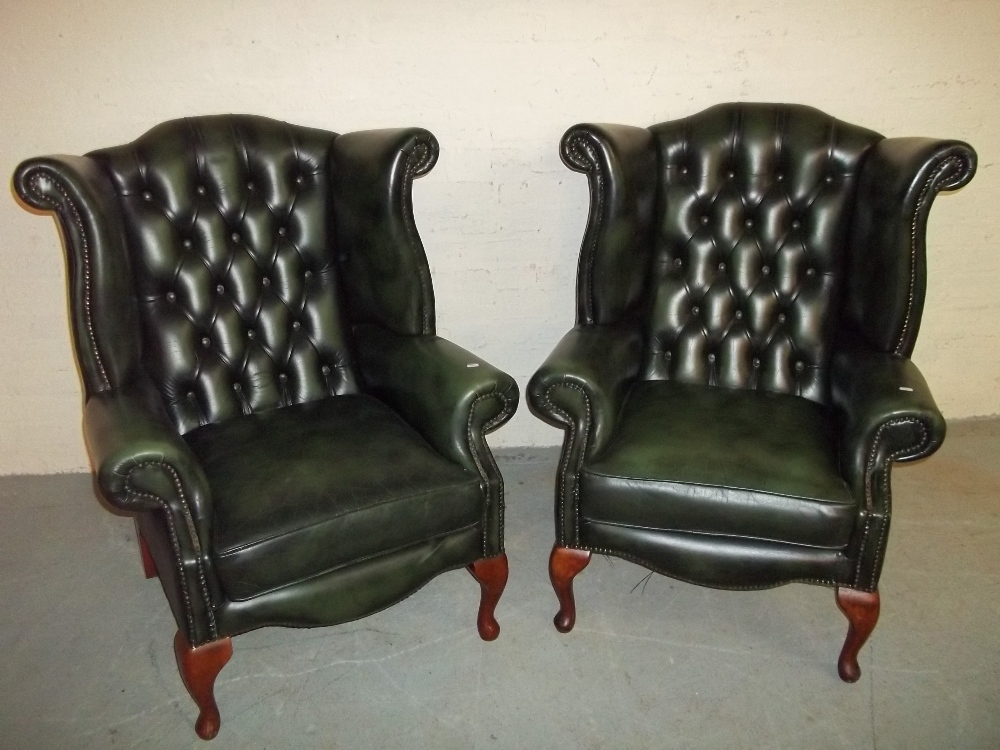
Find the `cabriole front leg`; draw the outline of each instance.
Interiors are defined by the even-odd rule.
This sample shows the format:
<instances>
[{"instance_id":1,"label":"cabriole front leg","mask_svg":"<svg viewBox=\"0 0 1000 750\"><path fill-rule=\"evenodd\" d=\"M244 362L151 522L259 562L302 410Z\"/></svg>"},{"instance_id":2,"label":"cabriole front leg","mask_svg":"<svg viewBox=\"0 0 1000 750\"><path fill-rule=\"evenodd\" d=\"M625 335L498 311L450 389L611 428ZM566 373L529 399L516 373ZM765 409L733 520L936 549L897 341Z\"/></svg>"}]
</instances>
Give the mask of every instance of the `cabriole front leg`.
<instances>
[{"instance_id":1,"label":"cabriole front leg","mask_svg":"<svg viewBox=\"0 0 1000 750\"><path fill-rule=\"evenodd\" d=\"M495 617L495 608L505 588L508 578L508 563L506 554L502 553L496 556L475 561L466 567L481 586L481 601L477 621L478 632L484 641L491 641L497 638L500 631L500 627Z\"/></svg>"},{"instance_id":2,"label":"cabriole front leg","mask_svg":"<svg viewBox=\"0 0 1000 750\"><path fill-rule=\"evenodd\" d=\"M560 608L554 619L554 624L557 630L562 633L569 633L575 625L576 610L572 584L573 578L583 570L590 562L591 554L590 550L585 550L563 547L555 545L550 556L549 569L550 580L554 589L559 602Z\"/></svg>"},{"instance_id":3,"label":"cabriole front leg","mask_svg":"<svg viewBox=\"0 0 1000 750\"><path fill-rule=\"evenodd\" d=\"M860 678L861 672L858 662L858 654L877 624L880 608L880 598L878 592L866 592L853 589L838 587L836 591L836 599L838 606L850 622L849 628L838 663L838 671L842 680L852 683Z\"/></svg>"},{"instance_id":4,"label":"cabriole front leg","mask_svg":"<svg viewBox=\"0 0 1000 750\"><path fill-rule=\"evenodd\" d=\"M209 642L196 647L191 647L182 631L178 629L174 641L174 651L179 671L185 686L198 707L200 712L195 726L196 732L202 740L211 740L216 736L222 723L214 695L214 685L218 675L231 658L233 651L231 641L228 637Z\"/></svg>"}]
</instances>

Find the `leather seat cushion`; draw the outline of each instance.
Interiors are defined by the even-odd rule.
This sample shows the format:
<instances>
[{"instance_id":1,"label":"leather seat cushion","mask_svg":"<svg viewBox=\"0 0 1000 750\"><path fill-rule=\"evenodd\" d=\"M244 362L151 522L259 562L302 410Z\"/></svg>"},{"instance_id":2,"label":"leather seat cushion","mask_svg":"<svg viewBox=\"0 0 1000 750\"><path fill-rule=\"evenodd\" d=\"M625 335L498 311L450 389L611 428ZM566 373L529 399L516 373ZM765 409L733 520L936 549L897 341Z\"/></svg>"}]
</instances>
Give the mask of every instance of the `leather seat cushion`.
<instances>
[{"instance_id":1,"label":"leather seat cushion","mask_svg":"<svg viewBox=\"0 0 1000 750\"><path fill-rule=\"evenodd\" d=\"M598 458L585 464L580 476L580 514L585 521L634 527L766 540L825 548L844 548L855 523L857 504L839 472L834 426L823 406L805 398L760 391L737 390L664 381L636 383L625 402L612 440Z\"/></svg>"},{"instance_id":2,"label":"leather seat cushion","mask_svg":"<svg viewBox=\"0 0 1000 750\"><path fill-rule=\"evenodd\" d=\"M480 524L485 499L477 476L437 454L421 436L383 403L367 395L345 395L244 416L199 428L184 436L207 473L213 504L213 559L225 592L233 600L243 600L354 563Z\"/></svg>"}]
</instances>

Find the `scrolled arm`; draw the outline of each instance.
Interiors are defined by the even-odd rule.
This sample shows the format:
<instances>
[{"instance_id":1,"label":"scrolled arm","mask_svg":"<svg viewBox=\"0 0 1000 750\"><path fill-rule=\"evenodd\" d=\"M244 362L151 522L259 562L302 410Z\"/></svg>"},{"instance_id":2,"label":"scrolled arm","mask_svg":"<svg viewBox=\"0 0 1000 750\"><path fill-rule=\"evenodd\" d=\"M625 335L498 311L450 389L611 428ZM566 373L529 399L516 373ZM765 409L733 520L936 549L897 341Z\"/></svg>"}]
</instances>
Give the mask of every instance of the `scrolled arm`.
<instances>
[{"instance_id":1,"label":"scrolled arm","mask_svg":"<svg viewBox=\"0 0 1000 750\"><path fill-rule=\"evenodd\" d=\"M909 461L929 456L939 448L945 438L946 424L921 373L909 358L872 351L839 352L834 358L831 374L832 401L841 421L841 470L859 503L859 526L852 546L856 555L855 586L867 590L875 590L881 570L891 513L890 471L893 463Z\"/></svg>"},{"instance_id":2,"label":"scrolled arm","mask_svg":"<svg viewBox=\"0 0 1000 750\"><path fill-rule=\"evenodd\" d=\"M412 203L412 181L432 170L439 153L438 143L431 132L418 128L361 131L338 136L334 142L331 155L335 231L343 269L342 282L347 294L352 323L374 323L401 334L433 334L435 326L434 297L426 257L414 221Z\"/></svg>"},{"instance_id":3,"label":"scrolled arm","mask_svg":"<svg viewBox=\"0 0 1000 750\"><path fill-rule=\"evenodd\" d=\"M568 168L588 175L590 190L590 210L579 261L577 284L577 324L609 324L619 321L633 312L643 297L649 256L652 250L652 233L657 174L657 160L652 133L646 129L622 125L581 124L570 128L561 139L560 156Z\"/></svg>"},{"instance_id":4,"label":"scrolled arm","mask_svg":"<svg viewBox=\"0 0 1000 750\"><path fill-rule=\"evenodd\" d=\"M392 407L441 454L479 476L488 498L483 555L490 556L502 552L503 482L484 436L507 422L516 411L519 393L513 378L462 348L435 335L403 336L377 326L359 326L354 330L359 370L366 390Z\"/></svg>"},{"instance_id":5,"label":"scrolled arm","mask_svg":"<svg viewBox=\"0 0 1000 750\"><path fill-rule=\"evenodd\" d=\"M926 227L931 206L938 192L958 189L969 183L976 171L977 155L969 145L961 141L924 138L890 138L877 142L867 155L861 171L856 199L846 306L847 317L876 350L904 356L911 354L917 337L926 288Z\"/></svg>"},{"instance_id":6,"label":"scrolled arm","mask_svg":"<svg viewBox=\"0 0 1000 750\"><path fill-rule=\"evenodd\" d=\"M217 584L211 562L211 496L207 480L195 456L170 422L151 384L140 381L121 388L96 394L87 401L84 412L84 436L99 489L107 501L119 509L133 513L157 513L166 524L173 558L166 562L156 559L165 586L177 586L179 596L171 598L181 604L189 642L195 645L218 637L213 611L213 591Z\"/></svg>"},{"instance_id":7,"label":"scrolled arm","mask_svg":"<svg viewBox=\"0 0 1000 750\"><path fill-rule=\"evenodd\" d=\"M556 486L557 542L562 545L576 544L576 479L583 461L598 454L611 438L619 412L629 389L639 373L643 343L641 329L636 325L621 323L607 326L581 325L569 330L530 381L528 387L528 402L533 412L546 422L565 430L566 434Z\"/></svg>"}]
</instances>

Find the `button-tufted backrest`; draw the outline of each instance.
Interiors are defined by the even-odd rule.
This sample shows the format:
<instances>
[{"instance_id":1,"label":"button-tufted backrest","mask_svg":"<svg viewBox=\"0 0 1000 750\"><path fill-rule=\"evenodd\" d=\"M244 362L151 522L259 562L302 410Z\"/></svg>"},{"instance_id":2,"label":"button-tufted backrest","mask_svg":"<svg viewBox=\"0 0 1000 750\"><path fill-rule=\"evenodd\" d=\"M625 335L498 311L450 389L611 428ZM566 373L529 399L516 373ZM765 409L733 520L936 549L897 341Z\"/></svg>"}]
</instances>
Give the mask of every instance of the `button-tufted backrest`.
<instances>
[{"instance_id":1,"label":"button-tufted backrest","mask_svg":"<svg viewBox=\"0 0 1000 750\"><path fill-rule=\"evenodd\" d=\"M654 236L651 300L652 317L644 367L644 377L797 394L823 403L827 397L828 372L847 258L852 207L860 168L867 150L883 136L837 120L813 108L796 105L728 104L714 107L692 117L651 127L658 152L660 179Z\"/></svg>"},{"instance_id":2,"label":"button-tufted backrest","mask_svg":"<svg viewBox=\"0 0 1000 750\"><path fill-rule=\"evenodd\" d=\"M164 122L130 144L89 153L108 173L119 195L140 319L143 364L163 395L165 404L181 433L237 415L357 391L357 377L350 359L341 315L331 210L329 150L336 134L253 116L211 116Z\"/></svg>"}]
</instances>

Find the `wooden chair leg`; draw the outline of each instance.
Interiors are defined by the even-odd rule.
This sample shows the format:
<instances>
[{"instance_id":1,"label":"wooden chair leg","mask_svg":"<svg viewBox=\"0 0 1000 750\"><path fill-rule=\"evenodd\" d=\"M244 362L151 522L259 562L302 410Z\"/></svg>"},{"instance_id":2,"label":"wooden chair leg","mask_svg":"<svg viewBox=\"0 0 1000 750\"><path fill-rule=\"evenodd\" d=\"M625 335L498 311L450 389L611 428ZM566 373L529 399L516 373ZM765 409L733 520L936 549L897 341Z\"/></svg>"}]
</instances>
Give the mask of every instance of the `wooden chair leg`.
<instances>
[{"instance_id":1,"label":"wooden chair leg","mask_svg":"<svg viewBox=\"0 0 1000 750\"><path fill-rule=\"evenodd\" d=\"M861 671L858 662L858 654L877 624L880 610L880 598L878 592L865 592L849 588L837 587L836 592L837 605L849 620L849 629L838 661L838 672L843 681L853 683L861 677Z\"/></svg>"},{"instance_id":2,"label":"wooden chair leg","mask_svg":"<svg viewBox=\"0 0 1000 750\"><path fill-rule=\"evenodd\" d=\"M483 641L491 641L497 638L501 629L495 617L495 608L505 588L508 578L508 562L506 554L502 553L493 557L481 559L469 564L467 568L473 577L479 582L481 589L481 599L477 622L478 631Z\"/></svg>"},{"instance_id":3,"label":"wooden chair leg","mask_svg":"<svg viewBox=\"0 0 1000 750\"><path fill-rule=\"evenodd\" d=\"M182 631L178 629L174 641L174 651L179 671L185 686L198 707L200 712L195 726L196 732L202 740L211 740L216 736L222 723L214 695L214 684L218 675L231 658L233 652L231 639L227 637L206 643L196 647L191 647Z\"/></svg>"},{"instance_id":4,"label":"wooden chair leg","mask_svg":"<svg viewBox=\"0 0 1000 750\"><path fill-rule=\"evenodd\" d=\"M147 544L139 528L138 521L134 519L136 535L138 541L144 574L147 579L153 578L158 576L158 572L156 568L155 563Z\"/></svg>"},{"instance_id":5,"label":"wooden chair leg","mask_svg":"<svg viewBox=\"0 0 1000 750\"><path fill-rule=\"evenodd\" d=\"M572 587L573 578L578 574L589 564L591 557L591 551L569 548L556 545L552 550L549 562L549 573L551 582L559 602L560 608L554 619L554 625L559 632L566 633L570 632L574 626L576 617L575 602Z\"/></svg>"}]
</instances>

